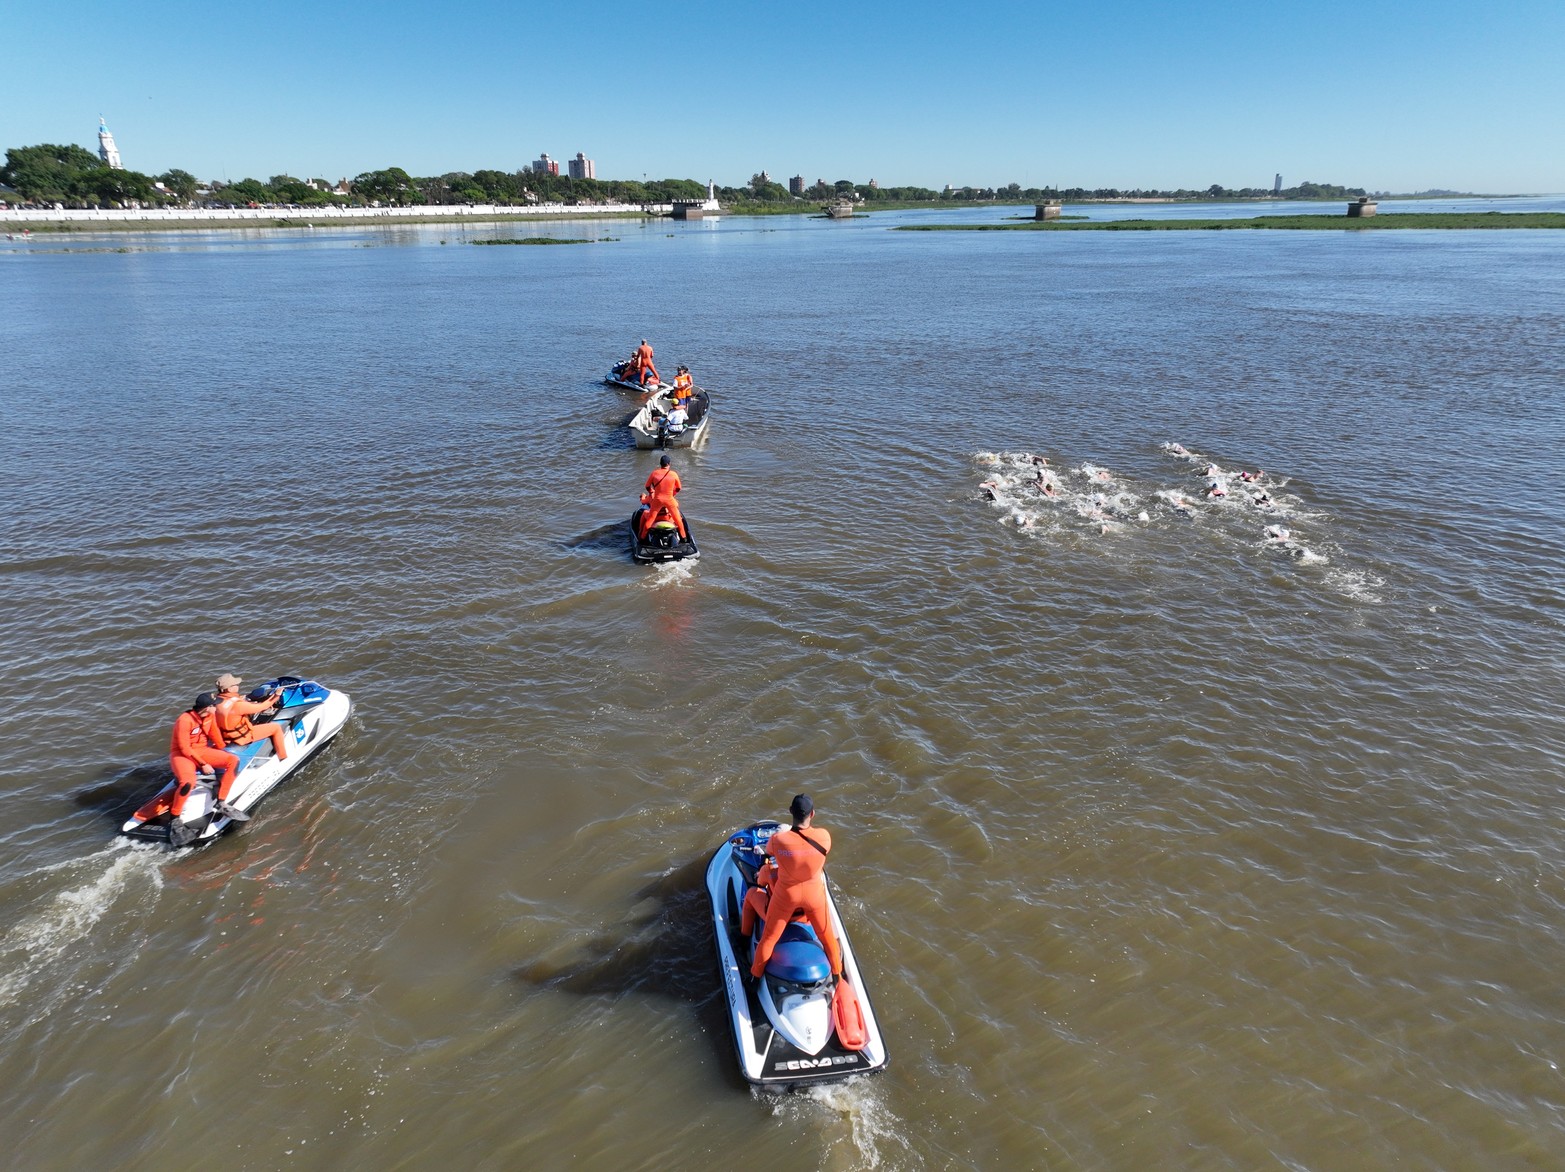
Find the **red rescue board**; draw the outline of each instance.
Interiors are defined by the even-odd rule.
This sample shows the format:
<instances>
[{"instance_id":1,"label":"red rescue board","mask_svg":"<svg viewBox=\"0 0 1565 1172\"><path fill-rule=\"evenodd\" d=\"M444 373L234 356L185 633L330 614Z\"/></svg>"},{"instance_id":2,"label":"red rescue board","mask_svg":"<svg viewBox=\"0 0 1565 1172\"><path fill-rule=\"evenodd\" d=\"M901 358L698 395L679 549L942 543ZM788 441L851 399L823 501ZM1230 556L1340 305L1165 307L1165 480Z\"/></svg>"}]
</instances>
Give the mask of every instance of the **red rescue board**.
<instances>
[{"instance_id":1,"label":"red rescue board","mask_svg":"<svg viewBox=\"0 0 1565 1172\"><path fill-rule=\"evenodd\" d=\"M844 978L837 981L832 1007L833 1023L838 1042L845 1051L861 1051L868 1041L868 1030L860 1000L852 985Z\"/></svg>"}]
</instances>

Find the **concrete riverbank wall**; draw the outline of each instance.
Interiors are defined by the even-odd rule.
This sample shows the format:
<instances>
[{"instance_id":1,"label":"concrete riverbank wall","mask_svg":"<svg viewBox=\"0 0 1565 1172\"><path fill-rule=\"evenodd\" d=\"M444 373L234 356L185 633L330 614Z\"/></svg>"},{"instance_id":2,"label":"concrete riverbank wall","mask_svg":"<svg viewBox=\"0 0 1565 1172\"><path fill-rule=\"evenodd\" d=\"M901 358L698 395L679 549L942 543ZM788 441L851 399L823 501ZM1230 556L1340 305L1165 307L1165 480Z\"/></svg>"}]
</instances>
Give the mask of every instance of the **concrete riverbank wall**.
<instances>
[{"instance_id":1,"label":"concrete riverbank wall","mask_svg":"<svg viewBox=\"0 0 1565 1172\"><path fill-rule=\"evenodd\" d=\"M109 209L6 209L0 212L0 224L9 229L63 228L89 231L92 227L161 226L276 226L280 221L292 226L388 222L486 220L670 214L671 204L621 204L575 205L543 203L517 206L499 205L422 205L376 208L306 207Z\"/></svg>"}]
</instances>

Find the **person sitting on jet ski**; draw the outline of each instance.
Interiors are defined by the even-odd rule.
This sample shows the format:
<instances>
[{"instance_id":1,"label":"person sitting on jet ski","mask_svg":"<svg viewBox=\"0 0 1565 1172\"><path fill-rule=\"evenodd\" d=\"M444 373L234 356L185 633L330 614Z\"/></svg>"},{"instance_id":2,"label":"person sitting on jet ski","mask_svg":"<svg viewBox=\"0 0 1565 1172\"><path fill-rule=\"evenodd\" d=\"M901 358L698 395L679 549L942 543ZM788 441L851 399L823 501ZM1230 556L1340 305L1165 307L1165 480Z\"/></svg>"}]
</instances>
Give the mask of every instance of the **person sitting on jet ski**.
<instances>
[{"instance_id":1,"label":"person sitting on jet ski","mask_svg":"<svg viewBox=\"0 0 1565 1172\"><path fill-rule=\"evenodd\" d=\"M812 799L801 793L794 797L790 806L793 828L773 834L766 846L767 855L772 860L773 874L764 930L758 942L751 969L752 977L761 978L784 929L800 911L814 929L826 952L833 978L841 979L842 959L839 944L830 926L824 876L827 855L832 845L829 831L813 827L814 808Z\"/></svg>"},{"instance_id":2,"label":"person sitting on jet ski","mask_svg":"<svg viewBox=\"0 0 1565 1172\"><path fill-rule=\"evenodd\" d=\"M208 768L223 770L217 781L216 813L237 821L248 820L249 814L228 805L226 799L237 772L238 756L221 749L222 739L214 719L218 701L211 692L203 692L196 697L191 707L176 720L171 740L170 763L176 783L169 811L179 821L189 798L198 785L198 770Z\"/></svg>"},{"instance_id":3,"label":"person sitting on jet ski","mask_svg":"<svg viewBox=\"0 0 1565 1172\"><path fill-rule=\"evenodd\" d=\"M283 727L275 722L252 723L249 718L271 708L282 694L282 688L277 688L261 700L249 700L238 694L242 679L231 673L224 673L215 680L218 701L216 723L225 746L243 746L268 736L279 761L287 759L286 741Z\"/></svg>"}]
</instances>

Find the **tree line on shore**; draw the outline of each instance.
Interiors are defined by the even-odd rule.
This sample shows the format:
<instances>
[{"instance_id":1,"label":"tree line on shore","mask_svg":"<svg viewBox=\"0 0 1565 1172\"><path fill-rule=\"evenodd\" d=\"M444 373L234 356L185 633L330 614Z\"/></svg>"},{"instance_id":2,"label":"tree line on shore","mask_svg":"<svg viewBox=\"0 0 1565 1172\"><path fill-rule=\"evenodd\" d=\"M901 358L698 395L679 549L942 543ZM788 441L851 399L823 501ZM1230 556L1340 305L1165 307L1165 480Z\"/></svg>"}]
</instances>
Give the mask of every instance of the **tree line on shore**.
<instances>
[{"instance_id":1,"label":"tree line on shore","mask_svg":"<svg viewBox=\"0 0 1565 1172\"><path fill-rule=\"evenodd\" d=\"M8 149L0 181L28 203L74 207L291 205L300 207L492 204L507 206L552 203L572 205L669 203L677 199L705 199L708 186L690 178L642 181L581 179L524 170L511 172L489 169L419 178L398 167L366 172L336 184L285 175L203 183L188 171L176 168L155 176L109 166L94 153L77 145L44 144ZM717 187L717 196L726 206L778 211L821 200L848 198L862 203L1025 202L1127 199L1218 200L1270 197L1272 189L1251 188L1229 189L1215 183L1206 189L1022 188L1017 182L1001 187L947 187L940 191L919 187L817 181L797 196L761 171L743 187ZM1362 189L1307 181L1277 193L1291 199L1355 198L1368 194Z\"/></svg>"}]
</instances>

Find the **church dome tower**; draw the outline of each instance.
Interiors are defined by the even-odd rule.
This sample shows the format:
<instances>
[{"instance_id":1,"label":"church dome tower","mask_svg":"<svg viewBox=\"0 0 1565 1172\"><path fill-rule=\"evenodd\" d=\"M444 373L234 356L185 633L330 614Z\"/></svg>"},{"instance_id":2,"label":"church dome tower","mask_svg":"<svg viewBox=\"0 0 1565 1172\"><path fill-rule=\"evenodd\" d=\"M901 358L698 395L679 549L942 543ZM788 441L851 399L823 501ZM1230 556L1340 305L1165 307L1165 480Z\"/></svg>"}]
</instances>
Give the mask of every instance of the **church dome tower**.
<instances>
[{"instance_id":1,"label":"church dome tower","mask_svg":"<svg viewBox=\"0 0 1565 1172\"><path fill-rule=\"evenodd\" d=\"M112 169L124 169L112 134L105 125L104 119L100 116L100 127L98 133L100 158Z\"/></svg>"}]
</instances>

